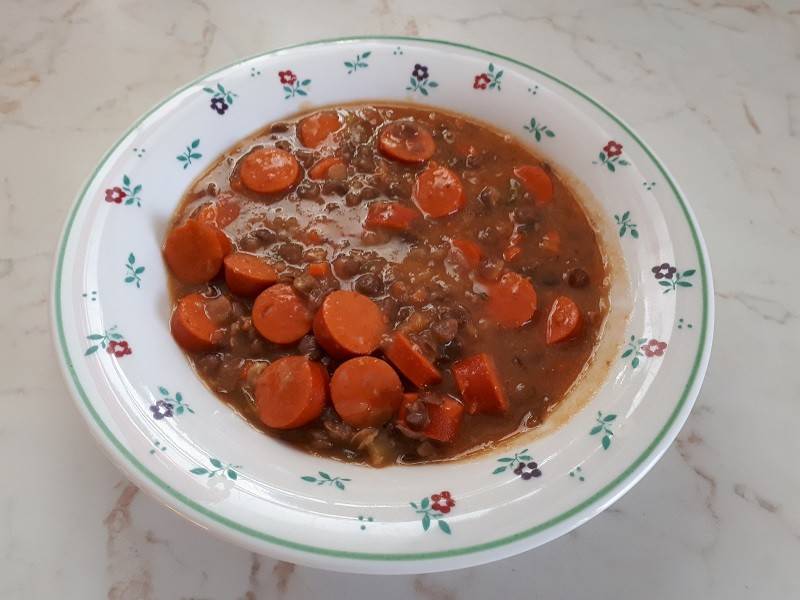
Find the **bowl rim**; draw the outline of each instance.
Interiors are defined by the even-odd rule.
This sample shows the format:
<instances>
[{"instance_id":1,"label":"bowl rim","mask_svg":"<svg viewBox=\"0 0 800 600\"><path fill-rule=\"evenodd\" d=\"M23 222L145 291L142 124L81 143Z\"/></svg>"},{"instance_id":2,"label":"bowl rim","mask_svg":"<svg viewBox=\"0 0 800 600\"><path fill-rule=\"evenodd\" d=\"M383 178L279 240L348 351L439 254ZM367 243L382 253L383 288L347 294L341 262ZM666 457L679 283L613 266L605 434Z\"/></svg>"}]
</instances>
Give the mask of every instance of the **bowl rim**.
<instances>
[{"instance_id":1,"label":"bowl rim","mask_svg":"<svg viewBox=\"0 0 800 600\"><path fill-rule=\"evenodd\" d=\"M694 213L671 174L648 146L629 125L588 94L555 75L514 58L466 44L431 38L388 35L363 35L320 39L282 47L244 57L204 74L175 90L139 117L107 150L87 178L73 201L60 235L53 267L50 300L51 335L61 371L74 400L86 419L95 438L113 462L130 478L168 506L191 521L207 523L210 529L233 541L240 541L243 534L251 547L266 542L292 550L341 559L376 561L408 561L449 558L502 548L538 534L546 533L543 543L561 535L603 511L631 488L654 466L670 445L687 419L701 387L711 353L714 324L714 302L712 272L708 252ZM400 42L449 47L501 60L541 76L577 95L607 116L630 136L653 163L667 182L687 222L697 254L702 293L702 317L697 350L680 397L666 421L650 443L635 460L606 485L580 503L543 522L513 534L478 544L437 551L400 553L358 552L311 545L284 539L239 523L187 497L152 472L117 438L98 414L81 383L74 368L63 326L61 291L65 252L72 228L89 186L116 150L143 122L178 95L217 74L237 65L259 58L306 47L369 41L374 42ZM564 523L577 516L581 517L570 525ZM516 553L508 547L503 555Z\"/></svg>"}]
</instances>

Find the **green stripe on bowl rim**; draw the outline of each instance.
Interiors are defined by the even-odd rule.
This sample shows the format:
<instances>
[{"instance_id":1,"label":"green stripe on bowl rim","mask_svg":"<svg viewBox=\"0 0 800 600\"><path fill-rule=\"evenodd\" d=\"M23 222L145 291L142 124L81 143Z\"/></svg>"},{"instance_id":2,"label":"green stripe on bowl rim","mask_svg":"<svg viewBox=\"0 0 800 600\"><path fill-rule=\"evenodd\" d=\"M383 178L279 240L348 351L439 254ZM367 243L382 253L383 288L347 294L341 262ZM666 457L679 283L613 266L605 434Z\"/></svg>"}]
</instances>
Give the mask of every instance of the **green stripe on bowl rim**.
<instances>
[{"instance_id":1,"label":"green stripe on bowl rim","mask_svg":"<svg viewBox=\"0 0 800 600\"><path fill-rule=\"evenodd\" d=\"M324 39L285 47L247 57L208 73L175 91L140 117L103 156L77 196L63 229L54 270L51 302L54 322L54 340L66 379L73 387L96 426L95 434L100 442L109 441L119 456L109 452L112 459L126 474L140 474L155 486L154 491L179 503L178 509L190 509L199 515L252 538L294 550L338 558L377 561L409 561L446 558L475 553L505 546L551 529L590 507L595 508L586 520L606 508L637 482L667 449L688 416L691 403L697 395L710 355L713 326L712 284L709 259L693 214L671 176L647 145L620 119L591 97L568 83L540 69L506 56L464 44L432 39L402 36L357 36L353 37ZM517 533L483 543L440 551L409 553L377 553L357 552L314 546L280 538L238 523L199 504L172 487L144 466L113 434L97 412L77 376L64 334L61 299L62 275L66 247L75 218L89 187L112 154L140 124L177 95L220 72L251 60L297 48L335 43L348 43L358 41L422 43L463 49L507 62L531 71L556 83L587 101L616 123L634 140L650 159L668 183L685 216L694 242L702 284L702 317L697 350L689 376L676 406L654 439L632 463L608 484L574 507L548 520ZM636 472L647 460L651 459L646 469Z\"/></svg>"}]
</instances>

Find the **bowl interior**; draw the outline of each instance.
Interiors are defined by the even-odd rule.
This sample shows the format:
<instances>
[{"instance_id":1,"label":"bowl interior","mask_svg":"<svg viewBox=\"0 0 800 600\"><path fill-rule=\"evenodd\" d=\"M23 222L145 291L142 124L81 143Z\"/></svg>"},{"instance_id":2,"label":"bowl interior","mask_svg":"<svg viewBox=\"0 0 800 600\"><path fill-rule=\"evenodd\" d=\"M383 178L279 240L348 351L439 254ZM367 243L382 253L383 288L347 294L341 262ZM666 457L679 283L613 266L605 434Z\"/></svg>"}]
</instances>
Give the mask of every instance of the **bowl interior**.
<instances>
[{"instance_id":1,"label":"bowl interior","mask_svg":"<svg viewBox=\"0 0 800 600\"><path fill-rule=\"evenodd\" d=\"M386 572L438 570L488 561L543 543L582 523L628 489L664 451L689 412L707 361L711 322L710 275L702 241L689 209L664 167L629 128L588 97L555 78L507 58L451 44L397 38L348 40L305 45L244 60L189 85L151 111L111 150L89 180L69 218L56 265L53 308L57 344L69 382L95 434L129 475L160 499L214 531L253 549L301 563L346 570ZM564 405L571 419L554 419L547 435L516 438L496 451L454 463L375 469L333 461L301 453L255 430L206 389L170 336L166 274L159 250L171 214L189 183L232 144L265 124L314 106L372 100L422 103L471 116L516 136L578 186L613 261L613 298L608 330L592 372ZM517 462L535 462L541 475L524 480L512 471ZM447 513L435 510L433 495L446 490L456 502ZM222 115L210 105L216 97L228 106ZM475 86L482 73L495 85Z\"/></svg>"}]
</instances>

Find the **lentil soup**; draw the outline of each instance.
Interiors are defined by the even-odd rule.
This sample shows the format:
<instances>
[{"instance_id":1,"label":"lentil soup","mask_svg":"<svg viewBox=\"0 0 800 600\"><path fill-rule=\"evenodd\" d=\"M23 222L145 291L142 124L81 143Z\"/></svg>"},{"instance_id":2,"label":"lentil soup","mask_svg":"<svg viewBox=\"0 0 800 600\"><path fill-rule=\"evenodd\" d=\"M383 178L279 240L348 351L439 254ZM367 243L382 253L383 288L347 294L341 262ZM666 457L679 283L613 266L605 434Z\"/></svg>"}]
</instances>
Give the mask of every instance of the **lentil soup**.
<instances>
[{"instance_id":1,"label":"lentil soup","mask_svg":"<svg viewBox=\"0 0 800 600\"><path fill-rule=\"evenodd\" d=\"M549 167L511 137L474 120L433 108L403 105L363 104L322 109L270 125L236 145L195 182L177 209L163 247L170 274L173 335L209 388L261 430L310 452L375 466L449 460L540 425L559 403L591 359L607 316L609 279L599 240L575 193Z\"/></svg>"}]
</instances>

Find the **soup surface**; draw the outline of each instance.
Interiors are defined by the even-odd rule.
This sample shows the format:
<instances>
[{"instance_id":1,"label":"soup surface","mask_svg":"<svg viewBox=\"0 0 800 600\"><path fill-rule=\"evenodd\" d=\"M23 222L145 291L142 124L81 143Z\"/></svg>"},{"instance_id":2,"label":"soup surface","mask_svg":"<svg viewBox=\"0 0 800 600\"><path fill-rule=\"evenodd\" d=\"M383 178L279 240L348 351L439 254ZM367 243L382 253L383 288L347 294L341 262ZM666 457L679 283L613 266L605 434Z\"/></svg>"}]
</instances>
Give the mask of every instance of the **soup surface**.
<instances>
[{"instance_id":1,"label":"soup surface","mask_svg":"<svg viewBox=\"0 0 800 600\"><path fill-rule=\"evenodd\" d=\"M595 233L574 193L547 166L511 137L462 116L431 108L373 104L324 109L272 124L236 145L193 184L178 208L164 243L164 255L171 274L172 333L208 386L259 429L308 451L375 466L443 460L475 450L541 423L562 398L591 357L607 313L608 282L604 258Z\"/></svg>"}]
</instances>

